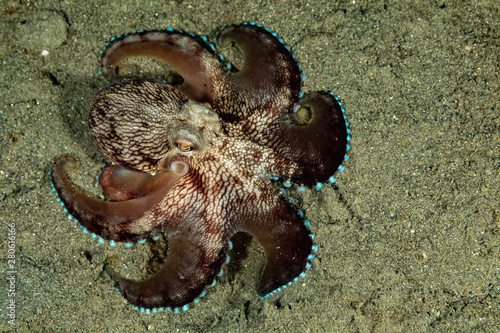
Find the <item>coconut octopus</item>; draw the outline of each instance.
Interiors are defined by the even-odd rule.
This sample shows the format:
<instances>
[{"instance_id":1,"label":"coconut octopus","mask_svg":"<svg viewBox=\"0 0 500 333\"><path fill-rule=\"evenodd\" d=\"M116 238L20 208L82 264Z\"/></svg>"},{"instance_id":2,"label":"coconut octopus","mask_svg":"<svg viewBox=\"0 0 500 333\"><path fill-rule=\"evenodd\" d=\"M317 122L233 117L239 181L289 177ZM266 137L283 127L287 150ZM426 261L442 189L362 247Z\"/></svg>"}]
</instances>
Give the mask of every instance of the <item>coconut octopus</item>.
<instances>
[{"instance_id":1,"label":"coconut octopus","mask_svg":"<svg viewBox=\"0 0 500 333\"><path fill-rule=\"evenodd\" d=\"M281 178L286 188L295 183L300 191L309 186L320 188L324 182L333 182L335 172L343 170L350 138L344 110L336 97L330 92L315 92L305 95L301 88L304 77L294 55L274 33L253 22L222 28L215 40L219 49L235 46L245 55L241 70L224 61L206 38L174 30L140 32L111 39L101 54L101 74L111 83L98 92L89 108L88 123L95 142L112 163L104 167L99 179L104 198L95 198L78 189L70 180L69 171L77 165L74 157L62 156L54 163L51 173L53 187L70 217L78 220L84 232L111 243L122 242L129 247L135 242L143 243L148 236L156 240L163 233L168 240L168 257L159 271L142 281L126 279L105 263L105 270L116 283L119 291L139 310L150 312L166 309L178 312L186 309L205 295L205 287L213 284L230 258L225 254L232 246L231 237L240 231L250 234L263 246L267 259L257 285L257 293L264 298L280 290L304 275L317 248L301 211L272 184L272 180ZM119 64L126 58L135 56L153 57L168 63L182 79L173 85L157 79L123 78Z\"/></svg>"}]
</instances>

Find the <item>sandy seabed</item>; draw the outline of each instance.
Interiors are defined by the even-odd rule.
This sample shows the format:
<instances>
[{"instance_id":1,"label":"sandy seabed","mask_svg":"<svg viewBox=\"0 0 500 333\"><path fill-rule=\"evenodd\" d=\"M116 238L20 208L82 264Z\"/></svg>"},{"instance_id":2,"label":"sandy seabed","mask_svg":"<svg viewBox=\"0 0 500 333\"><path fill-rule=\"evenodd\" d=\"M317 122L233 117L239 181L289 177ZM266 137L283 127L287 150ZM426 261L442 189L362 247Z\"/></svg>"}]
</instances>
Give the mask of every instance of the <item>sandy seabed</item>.
<instances>
[{"instance_id":1,"label":"sandy seabed","mask_svg":"<svg viewBox=\"0 0 500 333\"><path fill-rule=\"evenodd\" d=\"M493 332L500 327L500 226L499 214L500 74L500 4L496 1L215 1L125 1L112 3L97 1L3 1L1 7L0 140L0 266L0 331L175 332ZM105 159L93 142L85 122L89 105L96 92L107 83L98 75L98 53L112 36L142 30L174 28L213 37L220 27L253 20L275 31L296 54L306 76L304 91L331 90L342 99L352 132L350 158L336 183L319 190L291 191L310 220L319 250L306 277L271 298L262 301L255 292L255 283L263 257L262 248L248 237L238 237L244 251L231 254L235 258L201 303L182 313L141 313L128 304L102 269L104 260L113 254L121 259L120 272L134 278L150 275L168 246L164 241L128 248L97 243L66 218L51 188L48 173L57 156L70 153L80 160L80 168L72 177L85 191L93 191L94 180Z\"/></svg>"}]
</instances>

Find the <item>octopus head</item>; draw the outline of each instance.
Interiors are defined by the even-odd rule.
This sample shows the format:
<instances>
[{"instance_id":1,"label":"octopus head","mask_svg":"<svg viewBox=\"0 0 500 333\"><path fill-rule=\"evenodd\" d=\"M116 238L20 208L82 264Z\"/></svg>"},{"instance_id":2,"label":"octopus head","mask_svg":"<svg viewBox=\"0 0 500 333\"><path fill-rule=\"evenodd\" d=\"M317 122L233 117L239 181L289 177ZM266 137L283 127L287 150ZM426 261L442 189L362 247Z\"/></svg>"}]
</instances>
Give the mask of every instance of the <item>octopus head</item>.
<instances>
[{"instance_id":1,"label":"octopus head","mask_svg":"<svg viewBox=\"0 0 500 333\"><path fill-rule=\"evenodd\" d=\"M181 92L167 83L158 80L126 79L109 85L100 91L93 100L89 113L89 124L91 132L98 146L113 162L133 170L153 174L162 171L171 171L182 175L187 173L191 167L191 161L211 147L221 126L218 115L207 105L190 100Z\"/></svg>"}]
</instances>

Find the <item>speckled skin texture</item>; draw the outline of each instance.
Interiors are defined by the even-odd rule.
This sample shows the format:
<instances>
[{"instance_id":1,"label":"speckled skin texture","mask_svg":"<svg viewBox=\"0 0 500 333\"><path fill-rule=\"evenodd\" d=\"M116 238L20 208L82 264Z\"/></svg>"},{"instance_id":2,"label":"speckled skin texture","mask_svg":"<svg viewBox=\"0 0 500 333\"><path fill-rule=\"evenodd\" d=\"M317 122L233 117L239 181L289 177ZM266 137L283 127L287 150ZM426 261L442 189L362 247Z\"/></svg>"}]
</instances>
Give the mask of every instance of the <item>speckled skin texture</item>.
<instances>
[{"instance_id":1,"label":"speckled skin texture","mask_svg":"<svg viewBox=\"0 0 500 333\"><path fill-rule=\"evenodd\" d=\"M303 187L329 181L344 160L348 141L347 127L340 104L329 92L315 92L305 96L301 90L301 72L291 53L275 36L264 29L253 25L241 25L224 28L216 38L219 47L238 46L246 58L241 69L225 65L203 39L175 31L147 32L118 37L108 44L102 55L102 74L110 81L119 80L102 89L96 96L89 110L89 126L96 143L102 151L113 163L103 169L99 181L105 200L92 198L73 186L67 172L77 162L71 156L63 156L57 160L52 171L52 182L70 215L76 218L88 232L111 241L131 243L164 233L169 240L169 255L162 268L154 275L142 281L133 281L122 277L107 265L105 270L117 283L118 288L132 304L139 308L186 310L189 303L198 302L206 286L212 284L227 259L226 252L230 246L230 239L235 233L246 232L255 237L263 246L268 258L257 286L258 294L263 297L280 289L299 277L310 264L316 247L301 212L271 187L271 178L278 177ZM169 63L184 80L175 86L159 80L118 77L120 61L131 56L152 56Z\"/></svg>"}]
</instances>

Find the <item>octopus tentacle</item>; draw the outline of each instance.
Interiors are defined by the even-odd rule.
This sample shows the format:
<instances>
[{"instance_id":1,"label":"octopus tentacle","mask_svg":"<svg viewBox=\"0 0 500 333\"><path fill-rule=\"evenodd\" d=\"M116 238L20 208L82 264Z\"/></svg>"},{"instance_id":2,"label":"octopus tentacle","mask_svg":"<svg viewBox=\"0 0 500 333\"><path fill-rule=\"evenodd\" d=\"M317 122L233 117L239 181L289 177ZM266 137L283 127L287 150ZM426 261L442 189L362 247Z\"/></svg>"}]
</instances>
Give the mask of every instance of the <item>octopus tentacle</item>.
<instances>
[{"instance_id":1,"label":"octopus tentacle","mask_svg":"<svg viewBox=\"0 0 500 333\"><path fill-rule=\"evenodd\" d=\"M267 260L257 287L258 294L263 297L288 284L301 275L309 265L309 261L314 257L312 253L315 249L309 232L298 211L294 209L281 197L277 196L268 188L262 188L262 193L257 199L261 206L269 208L259 210L251 209L257 204L251 200L247 202L249 212L254 212L238 222L240 230L247 232L254 236L264 248Z\"/></svg>"},{"instance_id":2,"label":"octopus tentacle","mask_svg":"<svg viewBox=\"0 0 500 333\"><path fill-rule=\"evenodd\" d=\"M338 101L330 93L322 92L314 92L300 99L296 110L281 118L264 131L263 136L269 138L267 144L284 157L298 164L298 168L293 168L293 174L280 175L300 184L308 186L328 180L337 170L343 161L346 153L348 136L346 123L342 109Z\"/></svg>"},{"instance_id":3,"label":"octopus tentacle","mask_svg":"<svg viewBox=\"0 0 500 333\"><path fill-rule=\"evenodd\" d=\"M90 197L75 187L72 183L68 176L68 170L76 167L76 158L69 156L62 156L55 162L51 173L53 185L69 213L76 219L90 232L109 240L125 242L134 241L151 232L152 226L140 223L140 218L153 208L164 198L166 194L184 175L171 172L165 177L163 182L156 190L141 197L124 201L110 202Z\"/></svg>"},{"instance_id":4,"label":"octopus tentacle","mask_svg":"<svg viewBox=\"0 0 500 333\"><path fill-rule=\"evenodd\" d=\"M163 184L170 177L172 177L171 172L161 172L154 175L134 171L118 165L108 165L103 168L99 177L99 185L103 192L105 199L112 201L121 201L128 200L144 196L154 191Z\"/></svg>"},{"instance_id":5,"label":"octopus tentacle","mask_svg":"<svg viewBox=\"0 0 500 333\"><path fill-rule=\"evenodd\" d=\"M231 233L227 227L226 219L229 214L221 214L220 203L216 200L221 194L221 190L213 182L197 172L193 172L183 178L167 197L151 210L143 222L148 225L152 221L162 221L162 231L168 236L169 251L167 259L161 269L151 277L141 281L136 281L124 278L108 266L106 270L117 283L119 289L131 303L140 308L150 309L159 308L185 308L186 304L193 302L200 296L206 286L212 284L216 276L222 272L220 267L225 263L229 240ZM201 187L204 191L185 191Z\"/></svg>"},{"instance_id":6,"label":"octopus tentacle","mask_svg":"<svg viewBox=\"0 0 500 333\"><path fill-rule=\"evenodd\" d=\"M233 122L243 121L242 130L248 134L254 131L254 127L245 126L250 118L253 122L257 121L262 122L271 121L287 111L293 104L293 99L299 95L301 82L301 73L298 65L293 56L284 45L280 43L277 37L264 29L253 25L237 25L224 28L218 35L217 42L221 47L226 47L233 43L242 49L245 58L243 68L237 72L229 74L228 80L222 80L214 92L213 105L223 120ZM258 118L252 120L252 116Z\"/></svg>"},{"instance_id":7,"label":"octopus tentacle","mask_svg":"<svg viewBox=\"0 0 500 333\"><path fill-rule=\"evenodd\" d=\"M171 310L177 308L187 309L187 304L198 300L204 291L205 287L213 283L226 259L227 244L215 251L204 246L205 237L197 237L187 232L179 232L169 238L169 254L166 261L159 271L147 279L140 281L136 281L124 278L107 264L105 270L117 284L117 287L132 304L139 308L153 309L155 308ZM196 234L201 236L198 229Z\"/></svg>"},{"instance_id":8,"label":"octopus tentacle","mask_svg":"<svg viewBox=\"0 0 500 333\"><path fill-rule=\"evenodd\" d=\"M214 56L212 49L201 39L178 31L168 30L164 31L151 31L119 36L107 44L101 55L101 73L106 80L112 81L124 78L117 74L118 65L124 58L135 56L147 56L156 58L166 62L174 68L185 81L178 88L189 98L196 101L211 103L214 89L214 80L224 72L224 67Z\"/></svg>"}]
</instances>

